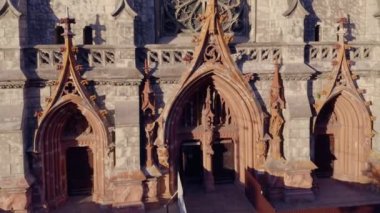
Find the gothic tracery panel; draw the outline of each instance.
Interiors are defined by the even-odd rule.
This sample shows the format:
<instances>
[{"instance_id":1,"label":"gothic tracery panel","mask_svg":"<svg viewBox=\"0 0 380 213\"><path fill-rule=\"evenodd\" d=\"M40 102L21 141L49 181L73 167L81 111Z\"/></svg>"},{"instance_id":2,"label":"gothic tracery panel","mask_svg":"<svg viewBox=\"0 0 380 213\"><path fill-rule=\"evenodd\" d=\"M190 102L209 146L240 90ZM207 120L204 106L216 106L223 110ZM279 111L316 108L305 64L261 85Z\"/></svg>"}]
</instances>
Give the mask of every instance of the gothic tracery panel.
<instances>
[{"instance_id":1,"label":"gothic tracery panel","mask_svg":"<svg viewBox=\"0 0 380 213\"><path fill-rule=\"evenodd\" d=\"M163 30L165 35L174 35L180 32L190 33L199 32L202 26L201 19L202 14L204 14L208 0L163 0L164 17L163 23ZM237 35L246 35L249 26L248 19L247 4L245 0L218 0L219 12L224 17L222 25L225 32L231 32Z\"/></svg>"},{"instance_id":2,"label":"gothic tracery panel","mask_svg":"<svg viewBox=\"0 0 380 213\"><path fill-rule=\"evenodd\" d=\"M202 111L205 106L205 102L208 101L213 114L213 118L211 122L213 126L224 126L233 125L230 108L227 105L224 99L220 95L216 89L212 86L208 87L201 87L192 97L187 103L183 111L182 119L182 123L183 127L194 127L202 125ZM210 100L206 100L206 92L207 88L211 89L210 90Z\"/></svg>"}]
</instances>

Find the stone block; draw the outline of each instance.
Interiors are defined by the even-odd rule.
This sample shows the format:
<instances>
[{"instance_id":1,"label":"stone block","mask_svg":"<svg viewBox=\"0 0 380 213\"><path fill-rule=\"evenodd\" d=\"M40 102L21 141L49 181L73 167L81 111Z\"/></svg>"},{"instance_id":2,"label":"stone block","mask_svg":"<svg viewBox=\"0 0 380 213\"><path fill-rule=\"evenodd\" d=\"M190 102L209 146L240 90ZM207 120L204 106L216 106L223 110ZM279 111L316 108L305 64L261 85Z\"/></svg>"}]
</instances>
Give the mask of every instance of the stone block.
<instances>
[{"instance_id":1,"label":"stone block","mask_svg":"<svg viewBox=\"0 0 380 213\"><path fill-rule=\"evenodd\" d=\"M20 163L12 162L11 166L10 164L11 168L11 174L14 175L19 174L23 174L24 172L24 166L22 162Z\"/></svg>"},{"instance_id":2,"label":"stone block","mask_svg":"<svg viewBox=\"0 0 380 213\"><path fill-rule=\"evenodd\" d=\"M7 177L11 175L11 166L6 160L4 163L4 160L1 164L0 162L0 177Z\"/></svg>"},{"instance_id":3,"label":"stone block","mask_svg":"<svg viewBox=\"0 0 380 213\"><path fill-rule=\"evenodd\" d=\"M0 125L0 131L19 130L21 129L22 121L23 110L23 106L21 105L2 105L4 106L0 106L0 121L3 125Z\"/></svg>"},{"instance_id":4,"label":"stone block","mask_svg":"<svg viewBox=\"0 0 380 213\"><path fill-rule=\"evenodd\" d=\"M119 126L129 126L133 125L134 126L138 125L140 121L139 112L140 112L139 105L139 99L135 100L131 100L115 102L115 123L116 127Z\"/></svg>"}]
</instances>

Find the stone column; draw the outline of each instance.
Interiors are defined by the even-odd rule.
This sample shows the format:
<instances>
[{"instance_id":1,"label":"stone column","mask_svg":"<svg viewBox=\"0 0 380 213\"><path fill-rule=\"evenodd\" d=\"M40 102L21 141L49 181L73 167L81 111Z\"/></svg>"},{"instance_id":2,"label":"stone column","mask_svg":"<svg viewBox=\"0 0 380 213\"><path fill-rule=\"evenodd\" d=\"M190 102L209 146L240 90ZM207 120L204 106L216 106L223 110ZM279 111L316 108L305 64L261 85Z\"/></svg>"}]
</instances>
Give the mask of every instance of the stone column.
<instances>
[{"instance_id":1,"label":"stone column","mask_svg":"<svg viewBox=\"0 0 380 213\"><path fill-rule=\"evenodd\" d=\"M310 200L314 198L312 187L313 180L311 176L311 171L316 168L310 159L310 127L312 114L309 103L308 84L308 80L312 72L306 65L301 64L297 65L288 65L284 67L283 75L285 82L284 81L285 100L287 100L287 106L284 112L285 121L284 132L284 156L287 161L285 165L284 176L284 184L285 188L284 195L286 201L297 200Z\"/></svg>"},{"instance_id":2,"label":"stone column","mask_svg":"<svg viewBox=\"0 0 380 213\"><path fill-rule=\"evenodd\" d=\"M214 153L212 147L212 142L213 132L211 129L207 129L204 133L204 140L202 141L203 165L204 172L203 177L203 183L207 192L209 192L215 190L214 179L212 171L213 171L212 166L212 156Z\"/></svg>"}]
</instances>

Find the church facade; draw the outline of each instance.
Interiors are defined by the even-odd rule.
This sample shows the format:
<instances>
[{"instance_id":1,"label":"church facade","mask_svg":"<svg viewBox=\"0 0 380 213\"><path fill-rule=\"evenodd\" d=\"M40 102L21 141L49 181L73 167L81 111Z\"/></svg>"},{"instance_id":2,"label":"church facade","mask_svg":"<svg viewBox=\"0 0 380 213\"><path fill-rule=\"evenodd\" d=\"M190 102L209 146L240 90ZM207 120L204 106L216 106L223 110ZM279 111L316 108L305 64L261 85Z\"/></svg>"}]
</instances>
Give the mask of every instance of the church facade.
<instances>
[{"instance_id":1,"label":"church facade","mask_svg":"<svg viewBox=\"0 0 380 213\"><path fill-rule=\"evenodd\" d=\"M380 2L375 0L314 1L310 0L111 0L107 1L41 0L1 0L0 5L0 167L0 211L31 212L52 210L65 205L71 196L90 196L92 202L122 211L143 211L146 206L163 203L175 194L180 186L179 179L185 184L201 184L207 192L214 191L220 183L233 183L245 191L249 199L255 191L263 192L263 199L291 202L303 200L314 202L318 179L324 178L363 185L366 190L378 190L380 162L380 75L379 61ZM253 199L254 205L262 205Z\"/></svg>"}]
</instances>

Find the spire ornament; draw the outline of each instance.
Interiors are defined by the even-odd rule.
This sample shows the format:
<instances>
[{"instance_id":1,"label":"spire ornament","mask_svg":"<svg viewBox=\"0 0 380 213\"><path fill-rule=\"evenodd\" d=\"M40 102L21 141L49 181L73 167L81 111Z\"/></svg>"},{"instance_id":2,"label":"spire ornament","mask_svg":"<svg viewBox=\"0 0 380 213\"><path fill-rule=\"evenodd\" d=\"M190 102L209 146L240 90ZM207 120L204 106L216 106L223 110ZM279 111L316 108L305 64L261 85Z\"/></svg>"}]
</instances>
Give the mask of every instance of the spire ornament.
<instances>
[{"instance_id":1,"label":"spire ornament","mask_svg":"<svg viewBox=\"0 0 380 213\"><path fill-rule=\"evenodd\" d=\"M269 147L268 158L274 160L283 160L281 152L281 146L282 140L281 136L284 122L285 122L284 118L281 111L285 108L285 103L283 95L283 89L281 81L281 77L279 71L279 66L278 62L275 62L275 68L270 95L270 118L269 131L271 138L269 142Z\"/></svg>"},{"instance_id":2,"label":"spire ornament","mask_svg":"<svg viewBox=\"0 0 380 213\"><path fill-rule=\"evenodd\" d=\"M207 0L206 5L205 14L197 18L202 22L202 27L199 35L194 37L193 41L196 45L192 58L189 70L183 75L181 79L182 85L184 85L191 81L190 79L196 74L193 74L203 66L223 66L226 71L224 72L228 72L236 78L244 82L243 77L241 73L237 67L231 55L229 44L233 38L232 34L225 34L221 23L224 16L219 14L218 7L218 0ZM246 86L250 87L248 84Z\"/></svg>"},{"instance_id":3,"label":"spire ornament","mask_svg":"<svg viewBox=\"0 0 380 213\"><path fill-rule=\"evenodd\" d=\"M68 7L66 10L66 17L59 20L59 24L63 25L64 30L63 35L65 41L64 46L61 50L63 57L62 63L58 65L59 76L56 82L55 90L49 98L48 96L47 107L43 111L39 113L39 123L40 125L50 112L62 105L62 102L74 102L74 100L81 99L83 104L85 104L88 108L93 110L99 117L103 121L106 126L108 125L105 117L107 110L103 110L99 109L95 102L96 96L89 94L86 87L88 85L88 81L81 76L82 66L78 65L76 61L75 55L77 52L77 48L73 44L72 38L75 34L71 32L71 24L75 24L75 19L70 17Z\"/></svg>"},{"instance_id":4,"label":"spire ornament","mask_svg":"<svg viewBox=\"0 0 380 213\"><path fill-rule=\"evenodd\" d=\"M331 98L335 96L343 90L348 91L362 102L365 103L365 101L361 94L362 93L355 83L355 81L359 76L352 74L351 69L350 71L351 61L347 57L347 52L351 47L347 43L345 38L346 32L345 25L347 22L347 18L340 18L338 21L339 25L339 29L337 33L338 37L338 41L336 45L337 53L336 59L332 62L333 68L328 79L330 80L324 87L320 94L321 95L320 99L316 101L315 108L318 113L320 112L322 108Z\"/></svg>"},{"instance_id":5,"label":"spire ornament","mask_svg":"<svg viewBox=\"0 0 380 213\"><path fill-rule=\"evenodd\" d=\"M143 102L141 108L143 116L144 122L145 138L146 160L146 168L150 168L154 166L154 160L153 154L154 142L156 138L157 124L156 119L157 121L156 111L155 98L155 94L152 87L152 71L150 68L147 60L145 60L144 71L144 77L141 101Z\"/></svg>"},{"instance_id":6,"label":"spire ornament","mask_svg":"<svg viewBox=\"0 0 380 213\"><path fill-rule=\"evenodd\" d=\"M269 103L270 118L269 123L269 134L266 138L269 144L267 157L266 160L265 165L267 172L275 176L283 176L286 168L286 162L282 154L282 132L285 121L283 116L282 111L285 107L285 102L283 93L283 89L281 76L279 71L280 69L280 65L277 60L274 63L274 70L272 83L269 98L270 102Z\"/></svg>"}]
</instances>

